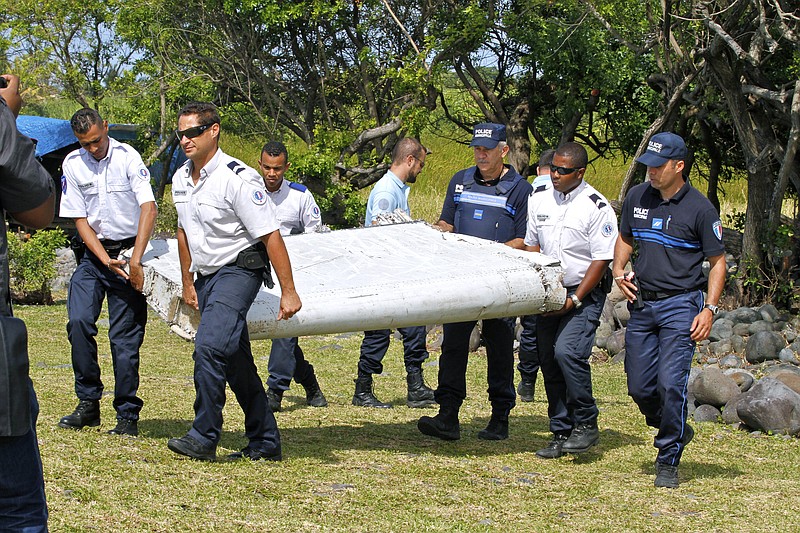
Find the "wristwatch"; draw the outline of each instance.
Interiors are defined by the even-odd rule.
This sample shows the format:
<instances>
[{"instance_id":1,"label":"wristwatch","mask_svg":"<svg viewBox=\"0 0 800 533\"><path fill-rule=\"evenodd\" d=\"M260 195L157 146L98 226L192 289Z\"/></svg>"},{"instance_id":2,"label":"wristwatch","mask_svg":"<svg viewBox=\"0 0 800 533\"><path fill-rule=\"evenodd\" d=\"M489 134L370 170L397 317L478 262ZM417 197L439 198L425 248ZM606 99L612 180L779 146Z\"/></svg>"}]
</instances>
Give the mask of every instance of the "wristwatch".
<instances>
[{"instance_id":1,"label":"wristwatch","mask_svg":"<svg viewBox=\"0 0 800 533\"><path fill-rule=\"evenodd\" d=\"M712 315L716 315L719 311L719 307L715 305L711 304L705 304L703 309L709 309L712 313Z\"/></svg>"},{"instance_id":2,"label":"wristwatch","mask_svg":"<svg viewBox=\"0 0 800 533\"><path fill-rule=\"evenodd\" d=\"M575 308L578 309L582 306L582 302L577 296L575 293L569 294L569 298L573 301L574 305Z\"/></svg>"}]
</instances>

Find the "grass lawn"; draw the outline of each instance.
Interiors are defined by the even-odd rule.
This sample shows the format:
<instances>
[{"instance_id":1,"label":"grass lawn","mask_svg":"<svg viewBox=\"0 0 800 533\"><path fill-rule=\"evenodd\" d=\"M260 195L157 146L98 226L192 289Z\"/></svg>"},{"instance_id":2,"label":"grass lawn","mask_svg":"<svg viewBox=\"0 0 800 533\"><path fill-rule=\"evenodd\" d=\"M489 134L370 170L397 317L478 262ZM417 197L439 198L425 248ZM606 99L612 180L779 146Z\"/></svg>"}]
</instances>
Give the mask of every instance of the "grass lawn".
<instances>
[{"instance_id":1,"label":"grass lawn","mask_svg":"<svg viewBox=\"0 0 800 533\"><path fill-rule=\"evenodd\" d=\"M16 314L28 322L32 377L42 406L38 426L52 531L576 531L678 531L793 530L797 527L795 508L800 487L800 440L751 435L714 424L695 424L697 434L681 465L681 486L678 490L654 489L652 434L626 393L623 368L605 363L594 365L595 392L601 411L601 444L590 453L545 461L532 453L549 439L544 391L540 383L534 403L518 405L512 413L510 439L498 442L479 441L475 434L486 425L490 409L485 394L485 365L481 351L473 355L468 374L469 396L462 410L462 440L448 443L422 436L415 427L418 417L435 409L406 409L401 342L393 341L385 361L385 374L375 378L377 396L396 405L390 410L359 408L350 405L361 334L305 338L300 342L318 374L330 407L306 408L302 388L295 384L284 399L284 411L276 414L283 440L283 463L202 463L179 457L166 448L167 439L186 433L193 417L192 345L176 337L152 312L142 353L140 395L144 399L139 438L116 437L104 433L115 425L111 396L101 402L102 426L78 431L59 429L55 423L76 405L65 324L66 310L64 304L47 307L16 307ZM230 392L219 455L244 447L242 413ZM98 338L106 390L114 389L106 326L101 324ZM269 341L254 341L255 359L265 378ZM439 353L433 352L425 367L428 383L435 383Z\"/></svg>"}]
</instances>

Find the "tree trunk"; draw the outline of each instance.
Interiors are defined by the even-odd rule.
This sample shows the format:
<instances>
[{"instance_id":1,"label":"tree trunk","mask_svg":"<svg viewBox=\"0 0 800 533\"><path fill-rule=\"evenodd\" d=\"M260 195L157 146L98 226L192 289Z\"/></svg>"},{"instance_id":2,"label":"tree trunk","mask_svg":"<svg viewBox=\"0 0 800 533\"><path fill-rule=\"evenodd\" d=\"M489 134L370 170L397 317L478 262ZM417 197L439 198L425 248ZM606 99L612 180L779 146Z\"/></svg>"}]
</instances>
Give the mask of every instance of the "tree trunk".
<instances>
[{"instance_id":1,"label":"tree trunk","mask_svg":"<svg viewBox=\"0 0 800 533\"><path fill-rule=\"evenodd\" d=\"M529 104L527 100L523 100L511 111L508 125L507 140L510 149L508 158L509 162L523 177L527 178L531 172L530 164L531 144L527 133L528 129L529 115Z\"/></svg>"}]
</instances>

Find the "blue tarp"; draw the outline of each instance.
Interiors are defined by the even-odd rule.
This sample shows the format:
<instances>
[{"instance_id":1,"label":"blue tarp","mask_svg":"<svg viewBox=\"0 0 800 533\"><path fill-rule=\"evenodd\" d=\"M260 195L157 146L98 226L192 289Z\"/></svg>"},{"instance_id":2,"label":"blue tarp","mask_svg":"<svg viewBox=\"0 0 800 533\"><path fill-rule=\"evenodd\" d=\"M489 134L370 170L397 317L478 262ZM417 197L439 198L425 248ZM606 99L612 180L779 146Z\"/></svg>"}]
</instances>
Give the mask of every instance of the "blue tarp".
<instances>
[{"instance_id":1,"label":"blue tarp","mask_svg":"<svg viewBox=\"0 0 800 533\"><path fill-rule=\"evenodd\" d=\"M19 115L16 122L18 130L25 135L38 141L36 148L36 156L41 157L57 150L78 142L73 133L68 120L64 120L33 116Z\"/></svg>"}]
</instances>

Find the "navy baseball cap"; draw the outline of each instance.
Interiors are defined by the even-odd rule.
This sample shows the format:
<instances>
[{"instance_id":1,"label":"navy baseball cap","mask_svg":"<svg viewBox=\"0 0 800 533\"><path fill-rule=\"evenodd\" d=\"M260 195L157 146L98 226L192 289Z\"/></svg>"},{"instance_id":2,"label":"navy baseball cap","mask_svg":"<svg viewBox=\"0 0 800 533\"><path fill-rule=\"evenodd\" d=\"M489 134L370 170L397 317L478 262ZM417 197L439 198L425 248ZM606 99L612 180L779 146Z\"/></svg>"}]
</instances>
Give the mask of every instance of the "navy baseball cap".
<instances>
[{"instance_id":1,"label":"navy baseball cap","mask_svg":"<svg viewBox=\"0 0 800 533\"><path fill-rule=\"evenodd\" d=\"M470 144L471 147L480 146L485 147L490 149L495 148L500 141L506 141L506 128L504 125L493 123L483 123L475 125L473 132L473 138Z\"/></svg>"},{"instance_id":2,"label":"navy baseball cap","mask_svg":"<svg viewBox=\"0 0 800 533\"><path fill-rule=\"evenodd\" d=\"M649 142L645 153L635 160L649 167L659 167L670 160L685 160L687 153L687 149L684 140L679 136L673 133L667 132L662 132L652 136Z\"/></svg>"}]
</instances>

